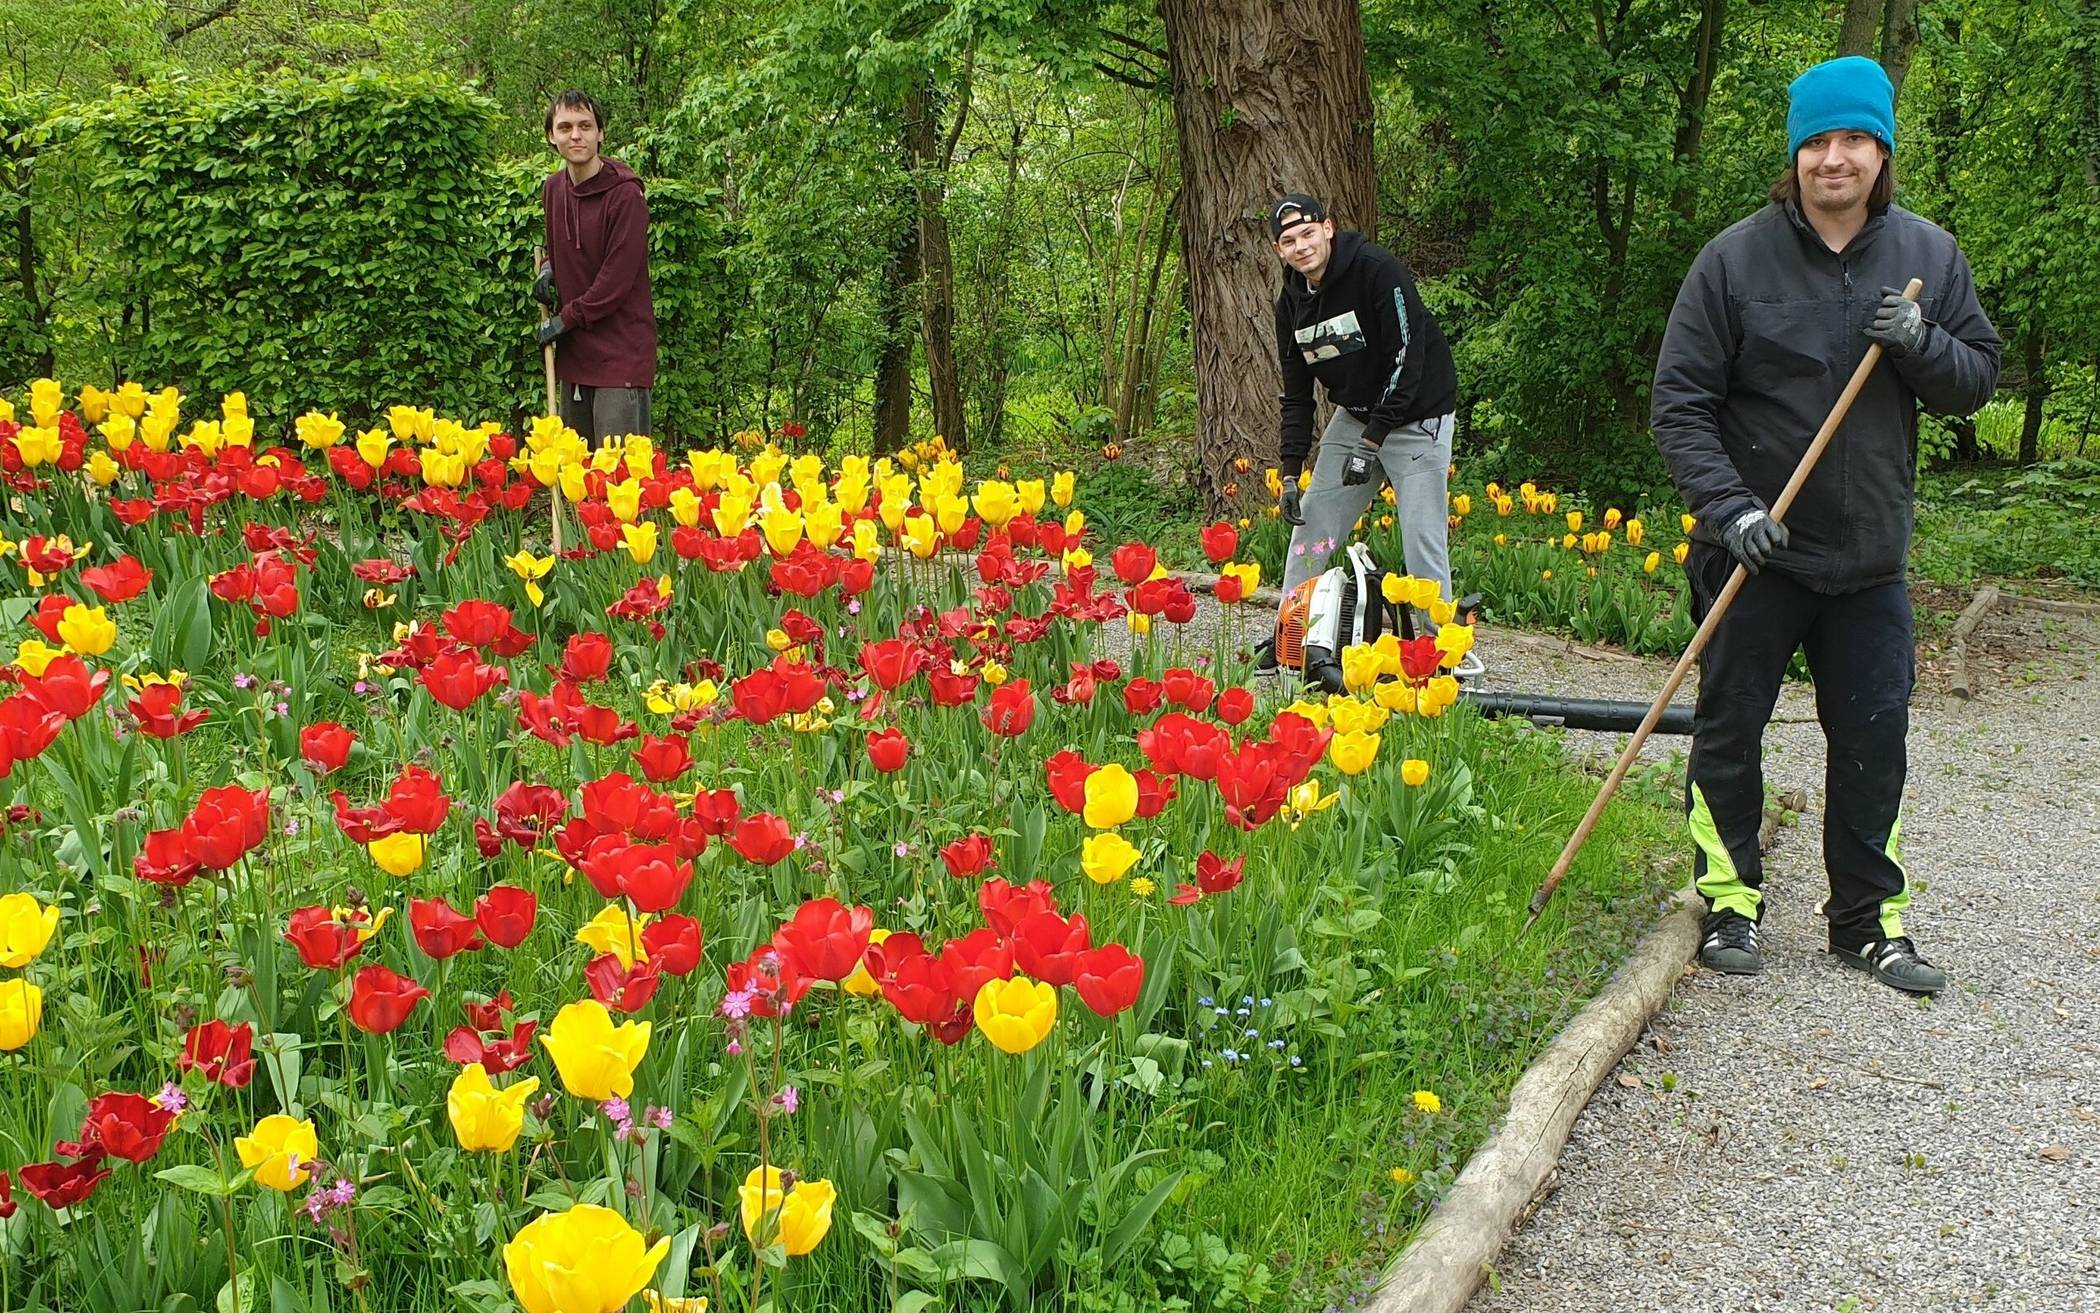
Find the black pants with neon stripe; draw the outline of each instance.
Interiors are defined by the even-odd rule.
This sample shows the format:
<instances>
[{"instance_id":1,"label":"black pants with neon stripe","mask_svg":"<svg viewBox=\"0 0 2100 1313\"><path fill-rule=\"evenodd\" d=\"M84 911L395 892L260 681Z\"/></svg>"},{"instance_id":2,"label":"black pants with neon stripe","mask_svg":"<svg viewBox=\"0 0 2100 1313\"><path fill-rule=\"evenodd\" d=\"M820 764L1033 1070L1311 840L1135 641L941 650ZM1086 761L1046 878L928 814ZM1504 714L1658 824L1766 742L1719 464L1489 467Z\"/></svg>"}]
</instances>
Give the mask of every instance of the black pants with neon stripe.
<instances>
[{"instance_id":1,"label":"black pants with neon stripe","mask_svg":"<svg viewBox=\"0 0 2100 1313\"><path fill-rule=\"evenodd\" d=\"M1905 779L1909 703L1915 680L1913 621L1908 589L1901 581L1845 595L1823 595L1769 569L1747 579L1703 655L1686 801L1695 845L1695 879L1710 907L1760 918L1762 873L1757 839L1763 810L1762 739L1793 653L1803 651L1815 686L1817 712L1827 740L1823 853L1832 891L1825 907L1832 945L1847 948L1903 934L1900 915L1910 898L1898 847L1898 815ZM1695 542L1686 564L1697 618L1703 619L1735 565L1723 549Z\"/></svg>"}]
</instances>

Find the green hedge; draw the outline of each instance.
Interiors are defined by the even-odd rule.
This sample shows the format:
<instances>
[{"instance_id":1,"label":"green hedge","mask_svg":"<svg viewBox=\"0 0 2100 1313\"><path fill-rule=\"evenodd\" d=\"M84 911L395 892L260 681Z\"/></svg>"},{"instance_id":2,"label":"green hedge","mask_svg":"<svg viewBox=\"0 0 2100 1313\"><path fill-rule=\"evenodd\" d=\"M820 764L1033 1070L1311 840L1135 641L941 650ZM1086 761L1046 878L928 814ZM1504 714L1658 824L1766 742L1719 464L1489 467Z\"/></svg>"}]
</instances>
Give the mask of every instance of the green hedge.
<instances>
[{"instance_id":1,"label":"green hedge","mask_svg":"<svg viewBox=\"0 0 2100 1313\"><path fill-rule=\"evenodd\" d=\"M361 72L326 80L295 77L166 83L124 90L68 113L69 131L48 135L95 179L105 211L79 219L108 223L112 256L80 295L123 307L107 343L72 343L60 360L89 374L125 375L153 385L172 382L200 398L242 389L266 425L313 406L361 419L402 401L465 417L510 420L544 405L539 351L532 341L531 250L543 233L537 191L548 161L497 159L498 112L493 102L444 77ZM658 426L671 435L711 432L714 371L723 315L721 236L711 195L671 180L650 180L652 276L661 334Z\"/></svg>"}]
</instances>

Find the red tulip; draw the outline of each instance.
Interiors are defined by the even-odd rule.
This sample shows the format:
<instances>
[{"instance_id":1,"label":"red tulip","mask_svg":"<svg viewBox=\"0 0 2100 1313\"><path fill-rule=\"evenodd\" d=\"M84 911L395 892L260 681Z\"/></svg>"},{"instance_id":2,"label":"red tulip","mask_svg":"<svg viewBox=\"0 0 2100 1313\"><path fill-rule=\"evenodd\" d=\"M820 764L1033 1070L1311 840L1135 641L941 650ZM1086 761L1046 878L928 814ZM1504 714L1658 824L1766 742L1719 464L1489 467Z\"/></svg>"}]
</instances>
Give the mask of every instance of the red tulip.
<instances>
[{"instance_id":1,"label":"red tulip","mask_svg":"<svg viewBox=\"0 0 2100 1313\"><path fill-rule=\"evenodd\" d=\"M454 909L442 898L421 899L412 897L410 901L409 920L414 939L423 952L435 960L443 960L462 952L480 949L483 945L476 919Z\"/></svg>"},{"instance_id":2,"label":"red tulip","mask_svg":"<svg viewBox=\"0 0 2100 1313\"><path fill-rule=\"evenodd\" d=\"M1016 737L1026 733L1034 719L1036 706L1027 678L1015 678L993 691L981 716L983 723L992 733L1004 737Z\"/></svg>"},{"instance_id":3,"label":"red tulip","mask_svg":"<svg viewBox=\"0 0 2100 1313\"><path fill-rule=\"evenodd\" d=\"M252 1056L253 1027L245 1021L234 1027L222 1020L214 1019L191 1028L186 1036L179 1064L180 1070L201 1072L206 1080L234 1089L245 1088L253 1077L256 1063Z\"/></svg>"},{"instance_id":4,"label":"red tulip","mask_svg":"<svg viewBox=\"0 0 2100 1313\"><path fill-rule=\"evenodd\" d=\"M625 968L616 954L606 953L596 957L585 967L586 980L594 998L608 1008L625 1013L637 1012L648 1003L658 988L661 978L660 969L654 961L639 961Z\"/></svg>"},{"instance_id":5,"label":"red tulip","mask_svg":"<svg viewBox=\"0 0 2100 1313\"><path fill-rule=\"evenodd\" d=\"M781 1015L805 995L811 982L810 978L797 972L770 944L762 944L744 961L730 964L725 971L725 1010L741 1006L745 1015L767 1017Z\"/></svg>"},{"instance_id":6,"label":"red tulip","mask_svg":"<svg viewBox=\"0 0 2100 1313\"><path fill-rule=\"evenodd\" d=\"M979 904L988 924L1003 936L1011 937L1017 924L1028 916L1041 911L1056 912L1056 900L1050 884L1040 878L1016 889L1001 877L992 877L979 886Z\"/></svg>"},{"instance_id":7,"label":"red tulip","mask_svg":"<svg viewBox=\"0 0 2100 1313\"><path fill-rule=\"evenodd\" d=\"M841 981L853 973L869 944L873 922L872 910L864 906L849 908L828 897L802 903L791 920L780 928L773 937L772 946L794 972L812 979Z\"/></svg>"},{"instance_id":8,"label":"red tulip","mask_svg":"<svg viewBox=\"0 0 2100 1313\"><path fill-rule=\"evenodd\" d=\"M1230 522L1218 521L1204 528L1200 535L1201 548L1207 560L1214 566L1223 564L1231 559L1238 550L1239 538L1237 529Z\"/></svg>"},{"instance_id":9,"label":"red tulip","mask_svg":"<svg viewBox=\"0 0 2100 1313\"><path fill-rule=\"evenodd\" d=\"M916 935L903 932L890 935L882 944L872 946L867 950L868 970L889 1002L905 1020L929 1027L950 1019L960 1003L947 970L938 958L928 954Z\"/></svg>"},{"instance_id":10,"label":"red tulip","mask_svg":"<svg viewBox=\"0 0 2100 1313\"><path fill-rule=\"evenodd\" d=\"M292 944L307 967L314 969L339 969L361 952L363 945L356 926L335 921L329 907L316 905L298 909L290 915L284 939Z\"/></svg>"},{"instance_id":11,"label":"red tulip","mask_svg":"<svg viewBox=\"0 0 2100 1313\"><path fill-rule=\"evenodd\" d=\"M63 1166L54 1161L26 1164L19 1169L18 1176L24 1188L54 1210L70 1207L84 1201L91 1196L100 1182L112 1173L104 1165L105 1153L95 1148L72 1164Z\"/></svg>"},{"instance_id":12,"label":"red tulip","mask_svg":"<svg viewBox=\"0 0 2100 1313\"><path fill-rule=\"evenodd\" d=\"M1112 1017L1134 1006L1143 983L1144 961L1120 944L1110 943L1081 954L1073 984L1082 1001L1099 1016Z\"/></svg>"},{"instance_id":13,"label":"red tulip","mask_svg":"<svg viewBox=\"0 0 2100 1313\"><path fill-rule=\"evenodd\" d=\"M940 959L947 971L953 991L960 999L973 1000L984 984L993 979L1011 979L1015 966L1013 944L990 927L981 927L958 939L951 939L941 948Z\"/></svg>"},{"instance_id":14,"label":"red tulip","mask_svg":"<svg viewBox=\"0 0 2100 1313\"><path fill-rule=\"evenodd\" d=\"M485 599L470 599L454 606L442 614L441 623L444 630L458 640L471 646L485 648L499 640L512 625L512 613L509 608Z\"/></svg>"},{"instance_id":15,"label":"red tulip","mask_svg":"<svg viewBox=\"0 0 2100 1313\"><path fill-rule=\"evenodd\" d=\"M68 722L66 717L50 709L40 700L27 692L0 700L0 764L11 770L14 764L35 758L48 748Z\"/></svg>"},{"instance_id":16,"label":"red tulip","mask_svg":"<svg viewBox=\"0 0 2100 1313\"><path fill-rule=\"evenodd\" d=\"M4 1221L15 1214L19 1206L13 1197L13 1183L11 1175L6 1170L0 1170L0 1221Z\"/></svg>"},{"instance_id":17,"label":"red tulip","mask_svg":"<svg viewBox=\"0 0 2100 1313\"><path fill-rule=\"evenodd\" d=\"M269 830L269 788L251 791L230 785L205 790L182 829L190 852L204 870L228 870L262 842Z\"/></svg>"},{"instance_id":18,"label":"red tulip","mask_svg":"<svg viewBox=\"0 0 2100 1313\"><path fill-rule=\"evenodd\" d=\"M437 702L456 711L464 711L498 684L508 682L508 670L484 662L471 650L456 650L438 656L419 671L419 681Z\"/></svg>"},{"instance_id":19,"label":"red tulip","mask_svg":"<svg viewBox=\"0 0 2100 1313\"><path fill-rule=\"evenodd\" d=\"M497 797L494 807L496 831L503 837L518 846L530 849L536 846L541 836L558 825L568 815L568 799L559 791L546 785L530 785L514 781Z\"/></svg>"},{"instance_id":20,"label":"red tulip","mask_svg":"<svg viewBox=\"0 0 2100 1313\"><path fill-rule=\"evenodd\" d=\"M1127 586L1137 586L1151 577L1157 565L1157 555L1154 548L1138 542L1129 542L1117 547L1110 557L1111 567L1119 580Z\"/></svg>"},{"instance_id":21,"label":"red tulip","mask_svg":"<svg viewBox=\"0 0 2100 1313\"><path fill-rule=\"evenodd\" d=\"M342 768L347 763L351 748L356 741L356 735L338 722L324 721L303 727L300 737L300 752L302 759L318 773L327 774Z\"/></svg>"},{"instance_id":22,"label":"red tulip","mask_svg":"<svg viewBox=\"0 0 2100 1313\"><path fill-rule=\"evenodd\" d=\"M1210 704L1215 692L1215 686L1211 680L1185 668L1167 670L1162 678L1167 699L1191 713L1202 713Z\"/></svg>"},{"instance_id":23,"label":"red tulip","mask_svg":"<svg viewBox=\"0 0 2100 1313\"><path fill-rule=\"evenodd\" d=\"M1084 914L1074 913L1069 920L1052 911L1037 911L1022 918L1016 923L1012 936L1016 963L1025 974L1054 985L1071 985L1077 971L1080 956L1091 947L1089 927Z\"/></svg>"},{"instance_id":24,"label":"red tulip","mask_svg":"<svg viewBox=\"0 0 2100 1313\"><path fill-rule=\"evenodd\" d=\"M892 638L865 644L858 655L859 664L876 686L886 691L894 690L910 680L929 665L928 653L918 645L902 638Z\"/></svg>"},{"instance_id":25,"label":"red tulip","mask_svg":"<svg viewBox=\"0 0 2100 1313\"><path fill-rule=\"evenodd\" d=\"M637 844L622 848L617 858L618 888L640 911L654 913L666 911L677 904L691 883L694 868L690 862L678 860L674 850L667 845Z\"/></svg>"},{"instance_id":26,"label":"red tulip","mask_svg":"<svg viewBox=\"0 0 2100 1313\"><path fill-rule=\"evenodd\" d=\"M953 841L940 849L940 855L951 878L967 879L981 874L992 867L993 847L990 837L979 832Z\"/></svg>"},{"instance_id":27,"label":"red tulip","mask_svg":"<svg viewBox=\"0 0 2100 1313\"><path fill-rule=\"evenodd\" d=\"M871 763L878 772L891 773L902 769L910 755L910 743L904 734L896 727L889 727L869 735L866 745L866 750Z\"/></svg>"},{"instance_id":28,"label":"red tulip","mask_svg":"<svg viewBox=\"0 0 2100 1313\"><path fill-rule=\"evenodd\" d=\"M785 820L771 813L756 813L739 820L730 841L731 846L748 861L761 866L771 866L783 860L796 850L797 844Z\"/></svg>"},{"instance_id":29,"label":"red tulip","mask_svg":"<svg viewBox=\"0 0 2100 1313\"><path fill-rule=\"evenodd\" d=\"M156 1155L175 1120L175 1115L143 1095L125 1092L111 1092L97 1096L88 1107L79 1136L80 1147L93 1146L115 1157L136 1163L144 1163Z\"/></svg>"},{"instance_id":30,"label":"red tulip","mask_svg":"<svg viewBox=\"0 0 2100 1313\"><path fill-rule=\"evenodd\" d=\"M1243 687L1234 687L1225 690L1217 696L1215 714L1220 721L1229 726L1238 726L1251 716L1255 708L1255 698L1251 691Z\"/></svg>"},{"instance_id":31,"label":"red tulip","mask_svg":"<svg viewBox=\"0 0 2100 1313\"><path fill-rule=\"evenodd\" d=\"M391 787L382 809L400 823L400 828L409 832L428 835L437 832L449 812L451 800L443 791L439 779L425 768L413 764L404 768Z\"/></svg>"},{"instance_id":32,"label":"red tulip","mask_svg":"<svg viewBox=\"0 0 2100 1313\"><path fill-rule=\"evenodd\" d=\"M1097 768L1084 760L1078 753L1067 749L1054 754L1045 763L1045 774L1048 785L1056 801L1069 812L1077 815L1085 809L1085 780Z\"/></svg>"},{"instance_id":33,"label":"red tulip","mask_svg":"<svg viewBox=\"0 0 2100 1313\"><path fill-rule=\"evenodd\" d=\"M364 967L353 977L348 1008L351 1022L366 1033L383 1034L390 1032L404 1023L419 1001L429 996L429 991L413 980L402 976L383 966L374 964Z\"/></svg>"},{"instance_id":34,"label":"red tulip","mask_svg":"<svg viewBox=\"0 0 2100 1313\"><path fill-rule=\"evenodd\" d=\"M664 782L681 777L693 768L694 763L688 738L681 734L663 736L642 735L640 747L633 753L635 762L646 778L653 782Z\"/></svg>"},{"instance_id":35,"label":"red tulip","mask_svg":"<svg viewBox=\"0 0 2100 1313\"><path fill-rule=\"evenodd\" d=\"M718 837L729 834L736 825L741 813L741 805L733 789L715 789L696 792L692 806L692 814L708 834Z\"/></svg>"},{"instance_id":36,"label":"red tulip","mask_svg":"<svg viewBox=\"0 0 2100 1313\"><path fill-rule=\"evenodd\" d=\"M476 900L474 922L489 942L505 949L515 948L530 934L536 920L537 902L536 894L529 890L505 884L496 884Z\"/></svg>"},{"instance_id":37,"label":"red tulip","mask_svg":"<svg viewBox=\"0 0 2100 1313\"><path fill-rule=\"evenodd\" d=\"M1245 859L1243 855L1226 862L1213 852L1206 850L1199 855L1196 864L1197 885L1205 895L1224 893L1238 886L1243 880Z\"/></svg>"},{"instance_id":38,"label":"red tulip","mask_svg":"<svg viewBox=\"0 0 2100 1313\"><path fill-rule=\"evenodd\" d=\"M1231 605L1241 602L1245 596L1244 582L1239 575L1228 573L1217 577L1212 587L1214 597L1220 604Z\"/></svg>"},{"instance_id":39,"label":"red tulip","mask_svg":"<svg viewBox=\"0 0 2100 1313\"><path fill-rule=\"evenodd\" d=\"M94 706L108 686L111 676L108 670L90 670L77 655L65 654L49 662L39 677L24 677L21 682L24 693L48 710L69 721L78 719Z\"/></svg>"},{"instance_id":40,"label":"red tulip","mask_svg":"<svg viewBox=\"0 0 2100 1313\"><path fill-rule=\"evenodd\" d=\"M460 1026L448 1033L442 1049L448 1059L463 1066L479 1062L490 1075L504 1074L523 1065L533 1057L530 1042L537 1026L537 1021L524 1021L516 1024L507 1037L488 1042L475 1029ZM500 1026L489 1026L488 1031L500 1033Z\"/></svg>"},{"instance_id":41,"label":"red tulip","mask_svg":"<svg viewBox=\"0 0 2100 1313\"><path fill-rule=\"evenodd\" d=\"M181 710L183 690L181 685L169 683L144 685L136 697L126 702L126 709L138 723L141 732L156 739L167 740L187 734L209 717L209 710L200 708L187 712Z\"/></svg>"},{"instance_id":42,"label":"red tulip","mask_svg":"<svg viewBox=\"0 0 2100 1313\"><path fill-rule=\"evenodd\" d=\"M109 565L82 570L80 576L81 580L107 603L121 603L139 595L149 586L154 573L145 567L133 556L126 554Z\"/></svg>"},{"instance_id":43,"label":"red tulip","mask_svg":"<svg viewBox=\"0 0 2100 1313\"><path fill-rule=\"evenodd\" d=\"M1434 636L1425 634L1412 639L1402 641L1399 646L1403 673L1409 680L1421 680L1429 678L1437 673L1441 665L1442 653L1437 649Z\"/></svg>"},{"instance_id":44,"label":"red tulip","mask_svg":"<svg viewBox=\"0 0 2100 1313\"><path fill-rule=\"evenodd\" d=\"M651 922L642 933L641 942L650 962L666 974L681 977L689 974L700 965L702 958L702 927L698 920L682 914L670 914Z\"/></svg>"},{"instance_id":45,"label":"red tulip","mask_svg":"<svg viewBox=\"0 0 2100 1313\"><path fill-rule=\"evenodd\" d=\"M54 646L63 645L64 641L59 629L59 625L66 611L77 602L68 594L53 592L43 596L34 610L26 617L29 623L44 635L46 642Z\"/></svg>"},{"instance_id":46,"label":"red tulip","mask_svg":"<svg viewBox=\"0 0 2100 1313\"><path fill-rule=\"evenodd\" d=\"M179 888L187 886L203 868L192 851L188 837L182 828L148 831L140 850L134 857L134 872L141 878L153 883Z\"/></svg>"},{"instance_id":47,"label":"red tulip","mask_svg":"<svg viewBox=\"0 0 2100 1313\"><path fill-rule=\"evenodd\" d=\"M559 674L562 679L580 685L594 682L607 676L614 654L614 649L610 638L601 633L579 633L571 636L565 646Z\"/></svg>"},{"instance_id":48,"label":"red tulip","mask_svg":"<svg viewBox=\"0 0 2100 1313\"><path fill-rule=\"evenodd\" d=\"M980 681L979 675L966 671L959 672L944 668L936 668L928 673L927 678L934 706L951 707L965 705L973 700Z\"/></svg>"}]
</instances>

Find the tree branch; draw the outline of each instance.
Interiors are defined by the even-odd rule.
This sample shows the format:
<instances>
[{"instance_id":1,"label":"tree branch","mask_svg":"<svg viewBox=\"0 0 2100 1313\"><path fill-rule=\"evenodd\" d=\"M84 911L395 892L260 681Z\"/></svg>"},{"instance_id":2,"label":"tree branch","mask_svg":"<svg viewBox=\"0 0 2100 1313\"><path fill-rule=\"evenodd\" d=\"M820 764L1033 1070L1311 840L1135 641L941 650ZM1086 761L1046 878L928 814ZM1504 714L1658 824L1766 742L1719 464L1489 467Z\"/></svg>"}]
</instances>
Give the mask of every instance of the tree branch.
<instances>
[{"instance_id":1,"label":"tree branch","mask_svg":"<svg viewBox=\"0 0 2100 1313\"><path fill-rule=\"evenodd\" d=\"M233 15L239 7L240 0L218 0L217 4L200 14L170 29L167 38L167 44L172 45L216 22Z\"/></svg>"}]
</instances>

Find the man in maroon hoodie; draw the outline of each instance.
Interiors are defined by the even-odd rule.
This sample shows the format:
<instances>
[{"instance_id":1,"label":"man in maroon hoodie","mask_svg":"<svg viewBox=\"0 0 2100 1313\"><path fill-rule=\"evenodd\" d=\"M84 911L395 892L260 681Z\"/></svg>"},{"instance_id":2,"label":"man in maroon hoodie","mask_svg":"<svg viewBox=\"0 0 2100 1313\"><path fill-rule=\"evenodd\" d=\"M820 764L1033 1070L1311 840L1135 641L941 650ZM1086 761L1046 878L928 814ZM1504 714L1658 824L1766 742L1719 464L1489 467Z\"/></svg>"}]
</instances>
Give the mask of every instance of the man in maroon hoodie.
<instances>
[{"instance_id":1,"label":"man in maroon hoodie","mask_svg":"<svg viewBox=\"0 0 2100 1313\"><path fill-rule=\"evenodd\" d=\"M548 110L545 134L565 164L548 178L542 188L548 260L541 268L533 293L545 306L559 310L538 329L539 342L554 344L560 418L588 441L650 432L650 401L656 369L657 339L647 264L647 208L641 181L627 165L600 156L604 119L594 99L573 88L557 94Z\"/></svg>"}]
</instances>

